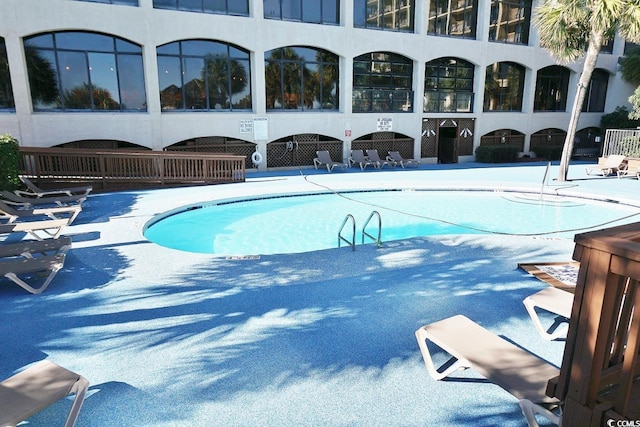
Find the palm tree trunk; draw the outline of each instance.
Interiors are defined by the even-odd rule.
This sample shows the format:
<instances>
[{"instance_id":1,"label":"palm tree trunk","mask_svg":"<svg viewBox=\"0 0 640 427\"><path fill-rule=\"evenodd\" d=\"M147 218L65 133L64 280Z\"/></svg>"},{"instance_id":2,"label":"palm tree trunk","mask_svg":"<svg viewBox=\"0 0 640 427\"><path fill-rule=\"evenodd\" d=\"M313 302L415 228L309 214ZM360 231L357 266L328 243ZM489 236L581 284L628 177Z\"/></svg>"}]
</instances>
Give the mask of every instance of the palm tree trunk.
<instances>
[{"instance_id":1,"label":"palm tree trunk","mask_svg":"<svg viewBox=\"0 0 640 427\"><path fill-rule=\"evenodd\" d=\"M592 74L596 66L596 62L603 42L603 34L592 32L589 41L589 43L585 57L582 73L579 80L578 86L573 105L568 126L567 133L563 148L559 170L559 174L557 180L563 182L567 180L569 165L574 145L574 141L579 119L587 88L591 79Z\"/></svg>"}]
</instances>

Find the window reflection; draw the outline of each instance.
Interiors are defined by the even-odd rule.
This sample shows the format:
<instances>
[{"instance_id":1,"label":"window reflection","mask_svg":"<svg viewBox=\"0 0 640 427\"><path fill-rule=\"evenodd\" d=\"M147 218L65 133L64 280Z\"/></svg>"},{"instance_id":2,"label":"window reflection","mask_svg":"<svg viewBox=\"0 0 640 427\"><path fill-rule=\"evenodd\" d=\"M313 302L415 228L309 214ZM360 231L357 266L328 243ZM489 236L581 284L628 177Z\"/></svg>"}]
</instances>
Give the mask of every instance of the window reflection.
<instances>
[{"instance_id":1,"label":"window reflection","mask_svg":"<svg viewBox=\"0 0 640 427\"><path fill-rule=\"evenodd\" d=\"M322 24L331 24L335 25L339 24L339 20L340 0L263 0L264 18L271 19Z\"/></svg>"},{"instance_id":2,"label":"window reflection","mask_svg":"<svg viewBox=\"0 0 640 427\"><path fill-rule=\"evenodd\" d=\"M582 108L582 112L604 112L609 76L607 71L600 69L595 69L593 73L588 87L586 93Z\"/></svg>"},{"instance_id":3,"label":"window reflection","mask_svg":"<svg viewBox=\"0 0 640 427\"><path fill-rule=\"evenodd\" d=\"M222 42L202 40L191 40L171 43L157 47L161 107L163 111L218 110L232 111L239 110L251 110L252 106L250 79L250 63L248 51Z\"/></svg>"},{"instance_id":4,"label":"window reflection","mask_svg":"<svg viewBox=\"0 0 640 427\"><path fill-rule=\"evenodd\" d=\"M549 66L538 71L537 75L534 104L534 111L566 111L567 96L570 73L568 69L560 66Z\"/></svg>"},{"instance_id":5,"label":"window reflection","mask_svg":"<svg viewBox=\"0 0 640 427\"><path fill-rule=\"evenodd\" d=\"M8 60L6 51L6 47L4 38L0 37L0 110L11 110L15 109L13 94L10 76Z\"/></svg>"},{"instance_id":6,"label":"window reflection","mask_svg":"<svg viewBox=\"0 0 640 427\"><path fill-rule=\"evenodd\" d=\"M525 70L523 66L510 62L499 62L491 65L486 68L486 75L484 95L484 111L522 111L522 100Z\"/></svg>"},{"instance_id":7,"label":"window reflection","mask_svg":"<svg viewBox=\"0 0 640 427\"><path fill-rule=\"evenodd\" d=\"M245 16L249 16L249 5L248 0L153 0L153 7L159 9L165 9L195 12Z\"/></svg>"},{"instance_id":8,"label":"window reflection","mask_svg":"<svg viewBox=\"0 0 640 427\"><path fill-rule=\"evenodd\" d=\"M464 60L456 58L442 58L426 63L425 76L424 112L472 112L473 100L473 91L474 65Z\"/></svg>"},{"instance_id":9,"label":"window reflection","mask_svg":"<svg viewBox=\"0 0 640 427\"><path fill-rule=\"evenodd\" d=\"M412 32L414 29L414 0L354 0L354 27Z\"/></svg>"},{"instance_id":10,"label":"window reflection","mask_svg":"<svg viewBox=\"0 0 640 427\"><path fill-rule=\"evenodd\" d=\"M430 5L428 28L428 34L474 39L476 35L477 7L477 0L431 0Z\"/></svg>"},{"instance_id":11,"label":"window reflection","mask_svg":"<svg viewBox=\"0 0 640 427\"><path fill-rule=\"evenodd\" d=\"M306 111L337 110L339 106L339 63L338 56L327 51L313 48L293 46L271 50L265 54L265 71L267 110L291 110Z\"/></svg>"},{"instance_id":12,"label":"window reflection","mask_svg":"<svg viewBox=\"0 0 640 427\"><path fill-rule=\"evenodd\" d=\"M410 59L396 54L385 52L374 52L355 57L353 65L353 85L352 108L353 112L413 112L412 102L413 98L412 81L413 65Z\"/></svg>"},{"instance_id":13,"label":"window reflection","mask_svg":"<svg viewBox=\"0 0 640 427\"><path fill-rule=\"evenodd\" d=\"M531 0L491 0L491 12L489 30L489 40L517 44L528 44L532 2Z\"/></svg>"},{"instance_id":14,"label":"window reflection","mask_svg":"<svg viewBox=\"0 0 640 427\"><path fill-rule=\"evenodd\" d=\"M140 47L115 37L93 33L77 32L58 32L38 35L25 39L24 46L33 105L35 110L146 111L146 96L144 84L142 57Z\"/></svg>"}]
</instances>

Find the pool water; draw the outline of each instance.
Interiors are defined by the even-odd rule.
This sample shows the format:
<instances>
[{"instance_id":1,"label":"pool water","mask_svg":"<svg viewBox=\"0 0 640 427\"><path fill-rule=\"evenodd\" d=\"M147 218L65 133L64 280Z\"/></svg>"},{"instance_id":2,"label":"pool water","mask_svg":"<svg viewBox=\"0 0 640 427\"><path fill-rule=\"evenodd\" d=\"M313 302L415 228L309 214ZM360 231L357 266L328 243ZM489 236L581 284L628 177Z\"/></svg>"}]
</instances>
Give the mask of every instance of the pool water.
<instances>
[{"instance_id":1,"label":"pool water","mask_svg":"<svg viewBox=\"0 0 640 427\"><path fill-rule=\"evenodd\" d=\"M226 255L258 255L306 252L339 247L338 235L347 215L352 215L356 225L355 243L362 244L362 229L374 210L381 216L381 242L431 235L492 233L513 235L573 238L576 233L637 221L640 215L640 208L591 200L506 192L468 191L411 191L366 191L305 195L293 195L237 201L222 201L215 204L191 207L154 218L145 228L144 234L147 239L162 246L190 252ZM366 228L367 233L378 236L378 217L374 214ZM352 240L352 221L348 219L341 234L348 240ZM374 244L373 240L366 238L364 244ZM349 246L342 241L341 246Z\"/></svg>"}]
</instances>

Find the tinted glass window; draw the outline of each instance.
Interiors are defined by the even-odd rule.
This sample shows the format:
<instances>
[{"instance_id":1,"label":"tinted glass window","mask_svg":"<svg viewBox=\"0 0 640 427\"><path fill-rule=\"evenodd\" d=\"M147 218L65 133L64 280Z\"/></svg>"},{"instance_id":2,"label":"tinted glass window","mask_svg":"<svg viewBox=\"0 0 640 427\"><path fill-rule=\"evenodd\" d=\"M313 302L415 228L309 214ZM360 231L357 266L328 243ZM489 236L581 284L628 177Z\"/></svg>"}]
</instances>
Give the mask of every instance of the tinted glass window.
<instances>
[{"instance_id":1,"label":"tinted glass window","mask_svg":"<svg viewBox=\"0 0 640 427\"><path fill-rule=\"evenodd\" d=\"M411 60L400 55L386 52L372 52L354 58L353 71L353 85L352 108L353 112L411 112L413 108L412 103L413 97L412 82L413 64Z\"/></svg>"},{"instance_id":2,"label":"tinted glass window","mask_svg":"<svg viewBox=\"0 0 640 427\"><path fill-rule=\"evenodd\" d=\"M486 75L484 95L484 111L521 111L525 71L523 66L510 62L499 62L491 65L486 68Z\"/></svg>"},{"instance_id":3,"label":"tinted glass window","mask_svg":"<svg viewBox=\"0 0 640 427\"><path fill-rule=\"evenodd\" d=\"M402 1L392 0L354 0L354 27L411 32L414 30L414 12L415 14L414 0L406 0Z\"/></svg>"},{"instance_id":4,"label":"tinted glass window","mask_svg":"<svg viewBox=\"0 0 640 427\"><path fill-rule=\"evenodd\" d=\"M125 111L146 111L146 101L141 48L133 43L111 36L93 33L73 32L60 32L33 36L24 40L24 47L33 105L36 110Z\"/></svg>"},{"instance_id":5,"label":"tinted glass window","mask_svg":"<svg viewBox=\"0 0 640 427\"><path fill-rule=\"evenodd\" d=\"M339 106L339 61L337 55L323 50L296 46L272 50L265 54L265 71L267 110L291 110L304 111L337 110Z\"/></svg>"},{"instance_id":6,"label":"tinted glass window","mask_svg":"<svg viewBox=\"0 0 640 427\"><path fill-rule=\"evenodd\" d=\"M537 75L534 104L534 111L566 111L566 106L567 96L570 73L567 68L559 66L549 66L538 71Z\"/></svg>"},{"instance_id":7,"label":"tinted glass window","mask_svg":"<svg viewBox=\"0 0 640 427\"><path fill-rule=\"evenodd\" d=\"M425 73L425 87L423 112L473 112L473 85L474 65L464 60L455 58L442 58L430 62L426 64Z\"/></svg>"},{"instance_id":8,"label":"tinted glass window","mask_svg":"<svg viewBox=\"0 0 640 427\"><path fill-rule=\"evenodd\" d=\"M0 110L8 109L12 110L15 108L8 62L4 38L0 37Z\"/></svg>"},{"instance_id":9,"label":"tinted glass window","mask_svg":"<svg viewBox=\"0 0 640 427\"><path fill-rule=\"evenodd\" d=\"M263 0L263 8L264 18L270 19L285 20L300 22L324 24L339 24L339 16L340 0Z\"/></svg>"},{"instance_id":10,"label":"tinted glass window","mask_svg":"<svg viewBox=\"0 0 640 427\"><path fill-rule=\"evenodd\" d=\"M222 110L224 111L251 110L252 104L250 81L250 71L249 52L238 47L216 41L200 40L188 40L157 47L159 84L162 111Z\"/></svg>"},{"instance_id":11,"label":"tinted glass window","mask_svg":"<svg viewBox=\"0 0 640 427\"><path fill-rule=\"evenodd\" d=\"M153 0L153 7L160 9L168 9L192 12L224 14L232 15L249 16L249 5L248 0Z\"/></svg>"}]
</instances>

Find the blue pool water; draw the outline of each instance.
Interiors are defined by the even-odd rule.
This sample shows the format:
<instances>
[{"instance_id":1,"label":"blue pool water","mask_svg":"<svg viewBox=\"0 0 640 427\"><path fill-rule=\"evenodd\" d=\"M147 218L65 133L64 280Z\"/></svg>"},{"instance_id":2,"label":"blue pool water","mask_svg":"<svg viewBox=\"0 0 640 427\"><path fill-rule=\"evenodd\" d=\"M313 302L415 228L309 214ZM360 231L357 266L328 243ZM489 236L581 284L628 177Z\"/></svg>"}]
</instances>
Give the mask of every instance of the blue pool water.
<instances>
[{"instance_id":1,"label":"blue pool water","mask_svg":"<svg viewBox=\"0 0 640 427\"><path fill-rule=\"evenodd\" d=\"M338 247L338 234L347 215L352 215L356 225L356 244L362 244L362 229L373 211L378 212L381 220L381 242L431 235L490 233L529 236L541 236L571 238L577 233L637 221L640 217L640 208L591 200L506 192L466 191L410 191L367 191L306 195L292 195L237 201L221 201L214 204L188 207L153 219L145 228L144 234L147 239L162 246L190 252L226 255L258 255L305 252ZM367 233L378 236L378 218L375 214L366 228ZM341 234L348 240L352 239L352 221L348 220ZM373 240L366 238L364 244L372 244ZM342 241L341 246L349 246Z\"/></svg>"}]
</instances>

